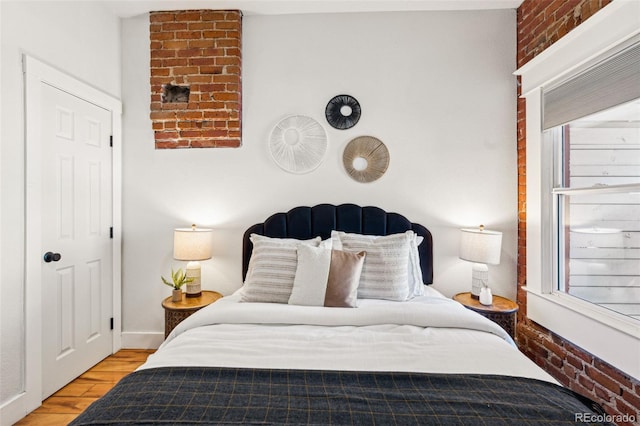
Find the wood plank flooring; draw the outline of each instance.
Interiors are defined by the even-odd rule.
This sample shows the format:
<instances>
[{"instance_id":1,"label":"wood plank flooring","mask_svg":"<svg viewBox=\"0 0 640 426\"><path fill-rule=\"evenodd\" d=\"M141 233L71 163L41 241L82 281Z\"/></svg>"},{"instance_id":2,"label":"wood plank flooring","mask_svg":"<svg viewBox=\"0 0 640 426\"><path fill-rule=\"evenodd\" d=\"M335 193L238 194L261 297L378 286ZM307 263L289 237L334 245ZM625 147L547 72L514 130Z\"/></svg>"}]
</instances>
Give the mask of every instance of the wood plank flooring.
<instances>
[{"instance_id":1,"label":"wood plank flooring","mask_svg":"<svg viewBox=\"0 0 640 426\"><path fill-rule=\"evenodd\" d=\"M66 425L83 411L94 401L111 389L119 380L145 362L147 358L155 350L121 350L105 359L45 400L40 407L15 424L18 425L28 425L49 426Z\"/></svg>"}]
</instances>

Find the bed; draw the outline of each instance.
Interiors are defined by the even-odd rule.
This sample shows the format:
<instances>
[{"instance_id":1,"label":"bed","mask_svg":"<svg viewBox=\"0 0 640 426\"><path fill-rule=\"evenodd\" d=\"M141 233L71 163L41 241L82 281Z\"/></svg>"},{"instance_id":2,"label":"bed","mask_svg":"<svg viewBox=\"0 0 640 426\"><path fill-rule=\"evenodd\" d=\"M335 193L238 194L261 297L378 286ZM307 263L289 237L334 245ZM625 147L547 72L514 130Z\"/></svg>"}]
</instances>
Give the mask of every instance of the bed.
<instances>
[{"instance_id":1,"label":"bed","mask_svg":"<svg viewBox=\"0 0 640 426\"><path fill-rule=\"evenodd\" d=\"M509 335L498 325L447 298L429 286L433 283L433 240L428 228L376 207L322 204L275 214L246 230L243 239L243 288L192 315L176 327L154 355L73 421L72 425L129 424L337 424L434 424L575 425L583 419L603 419L601 407L565 388L518 351Z\"/></svg>"}]
</instances>

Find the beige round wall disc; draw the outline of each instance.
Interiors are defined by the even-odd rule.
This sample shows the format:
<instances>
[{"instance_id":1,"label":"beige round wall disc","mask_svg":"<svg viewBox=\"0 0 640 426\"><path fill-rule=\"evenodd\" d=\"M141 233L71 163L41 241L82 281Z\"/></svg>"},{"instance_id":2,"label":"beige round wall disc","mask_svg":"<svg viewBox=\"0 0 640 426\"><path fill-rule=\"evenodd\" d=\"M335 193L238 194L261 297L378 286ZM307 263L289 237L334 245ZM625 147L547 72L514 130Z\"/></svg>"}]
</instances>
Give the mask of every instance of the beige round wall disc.
<instances>
[{"instance_id":1,"label":"beige round wall disc","mask_svg":"<svg viewBox=\"0 0 640 426\"><path fill-rule=\"evenodd\" d=\"M361 136L350 141L345 148L343 154L343 164L348 174L355 180L359 182L366 183L374 181L380 178L386 171L388 167L390 159L389 152L384 143L375 137L367 136Z\"/></svg>"}]
</instances>

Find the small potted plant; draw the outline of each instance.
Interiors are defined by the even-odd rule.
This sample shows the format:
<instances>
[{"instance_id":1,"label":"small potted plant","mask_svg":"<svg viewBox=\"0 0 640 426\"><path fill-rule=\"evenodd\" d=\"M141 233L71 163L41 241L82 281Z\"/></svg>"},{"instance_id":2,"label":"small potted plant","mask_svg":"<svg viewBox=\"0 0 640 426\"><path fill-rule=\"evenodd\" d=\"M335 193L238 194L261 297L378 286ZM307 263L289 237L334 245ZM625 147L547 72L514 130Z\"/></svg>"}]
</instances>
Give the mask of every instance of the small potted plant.
<instances>
[{"instance_id":1,"label":"small potted plant","mask_svg":"<svg viewBox=\"0 0 640 426\"><path fill-rule=\"evenodd\" d=\"M182 300L182 292L181 288L183 285L193 281L193 278L187 277L185 272L181 268L174 272L173 267L171 271L171 276L172 282L169 282L168 280L161 276L162 282L168 286L173 287L172 298L172 302L178 302Z\"/></svg>"}]
</instances>

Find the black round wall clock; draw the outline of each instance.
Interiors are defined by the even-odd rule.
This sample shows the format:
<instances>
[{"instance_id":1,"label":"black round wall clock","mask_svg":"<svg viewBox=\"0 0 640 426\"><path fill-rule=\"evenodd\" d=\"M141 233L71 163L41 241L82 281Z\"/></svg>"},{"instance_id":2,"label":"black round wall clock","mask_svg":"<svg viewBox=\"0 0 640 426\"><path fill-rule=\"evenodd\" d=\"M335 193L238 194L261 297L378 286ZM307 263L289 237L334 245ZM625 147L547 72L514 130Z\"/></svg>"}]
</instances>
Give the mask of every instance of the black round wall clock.
<instances>
[{"instance_id":1,"label":"black round wall clock","mask_svg":"<svg viewBox=\"0 0 640 426\"><path fill-rule=\"evenodd\" d=\"M361 109L360 105L356 99L349 95L341 94L343 95L338 95L331 99L326 106L325 115L328 122L331 126L337 129L343 130L351 128L356 125L361 115Z\"/></svg>"}]
</instances>

